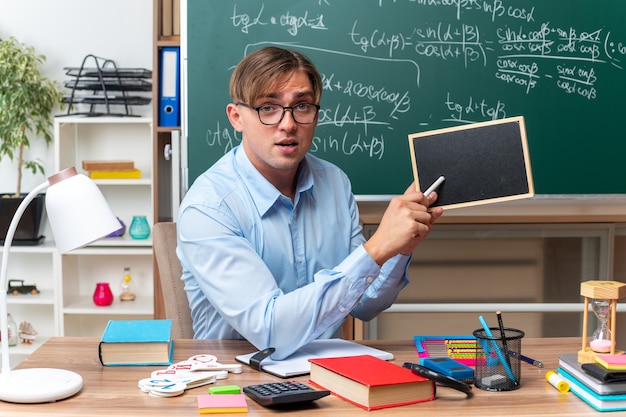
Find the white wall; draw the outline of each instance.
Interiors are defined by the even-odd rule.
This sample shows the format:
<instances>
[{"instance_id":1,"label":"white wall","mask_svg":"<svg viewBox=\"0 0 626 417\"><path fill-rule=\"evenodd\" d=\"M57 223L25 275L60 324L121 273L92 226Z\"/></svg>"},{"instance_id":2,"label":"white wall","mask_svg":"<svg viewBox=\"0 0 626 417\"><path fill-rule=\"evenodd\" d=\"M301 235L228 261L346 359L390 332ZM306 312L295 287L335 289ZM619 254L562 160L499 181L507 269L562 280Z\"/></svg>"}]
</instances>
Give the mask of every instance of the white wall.
<instances>
[{"instance_id":1,"label":"white wall","mask_svg":"<svg viewBox=\"0 0 626 417\"><path fill-rule=\"evenodd\" d=\"M13 36L22 42L34 47L37 53L45 55L47 60L43 69L46 76L62 83L70 78L65 75L64 67L79 67L85 56L90 54L115 61L117 67L126 67L152 69L152 25L153 19L152 0L0 0L0 38L4 39ZM14 164L6 158L0 161L0 193L14 192L16 177ZM43 160L47 175L53 173L53 146L47 147L42 144L33 144L31 139L32 146L27 155L28 159L37 158ZM33 176L29 171L23 180L22 191L27 192L46 179L44 175ZM151 116L151 106L133 106L133 114Z\"/></svg>"}]
</instances>

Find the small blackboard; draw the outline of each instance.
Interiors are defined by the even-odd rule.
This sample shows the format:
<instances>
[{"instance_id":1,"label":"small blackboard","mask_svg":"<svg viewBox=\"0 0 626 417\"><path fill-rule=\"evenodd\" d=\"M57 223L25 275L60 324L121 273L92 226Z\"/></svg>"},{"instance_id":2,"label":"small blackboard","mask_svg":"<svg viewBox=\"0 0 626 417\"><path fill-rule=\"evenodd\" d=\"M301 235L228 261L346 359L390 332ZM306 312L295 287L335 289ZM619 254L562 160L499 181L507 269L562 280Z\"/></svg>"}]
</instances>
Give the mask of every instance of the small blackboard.
<instances>
[{"instance_id":1,"label":"small blackboard","mask_svg":"<svg viewBox=\"0 0 626 417\"><path fill-rule=\"evenodd\" d=\"M524 120L521 116L413 134L409 135L409 144L415 181L418 190L427 190L441 175L446 179L437 189L438 199L431 207L456 208L533 197L534 191Z\"/></svg>"}]
</instances>

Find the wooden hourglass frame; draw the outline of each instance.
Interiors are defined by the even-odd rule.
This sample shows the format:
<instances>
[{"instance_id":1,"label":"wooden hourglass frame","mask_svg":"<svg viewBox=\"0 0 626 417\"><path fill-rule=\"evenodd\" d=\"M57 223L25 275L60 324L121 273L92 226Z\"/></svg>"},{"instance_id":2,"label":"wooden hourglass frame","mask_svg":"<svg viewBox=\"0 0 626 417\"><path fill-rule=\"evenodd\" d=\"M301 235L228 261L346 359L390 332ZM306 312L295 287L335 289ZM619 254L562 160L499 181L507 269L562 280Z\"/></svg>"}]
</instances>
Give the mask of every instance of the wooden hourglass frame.
<instances>
[{"instance_id":1,"label":"wooden hourglass frame","mask_svg":"<svg viewBox=\"0 0 626 417\"><path fill-rule=\"evenodd\" d=\"M588 281L581 283L581 295L585 297L584 304L582 339L582 348L578 355L578 363L594 363L596 354L588 345L588 326L589 304L589 299L605 299L609 301L611 312L608 323L610 330L610 338L611 343L610 354L622 353L624 352L615 350L617 300L626 297L626 284L615 281L596 280L594 281Z\"/></svg>"}]
</instances>

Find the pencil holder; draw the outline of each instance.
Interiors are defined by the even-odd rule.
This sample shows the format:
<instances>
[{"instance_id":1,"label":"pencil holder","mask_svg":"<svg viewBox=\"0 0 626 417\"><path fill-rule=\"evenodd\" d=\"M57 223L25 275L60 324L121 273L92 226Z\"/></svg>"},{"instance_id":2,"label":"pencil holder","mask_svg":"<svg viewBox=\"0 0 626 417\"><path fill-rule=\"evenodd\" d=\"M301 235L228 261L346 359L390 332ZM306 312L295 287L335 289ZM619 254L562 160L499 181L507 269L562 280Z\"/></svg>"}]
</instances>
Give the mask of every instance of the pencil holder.
<instances>
[{"instance_id":1,"label":"pencil holder","mask_svg":"<svg viewBox=\"0 0 626 417\"><path fill-rule=\"evenodd\" d=\"M521 368L519 357L521 353L521 343L525 333L521 330L510 328L504 328L504 334L497 328L490 328L491 336L483 329L477 329L473 333L477 340L476 351L475 386L480 389L491 391L508 391L520 388Z\"/></svg>"}]
</instances>

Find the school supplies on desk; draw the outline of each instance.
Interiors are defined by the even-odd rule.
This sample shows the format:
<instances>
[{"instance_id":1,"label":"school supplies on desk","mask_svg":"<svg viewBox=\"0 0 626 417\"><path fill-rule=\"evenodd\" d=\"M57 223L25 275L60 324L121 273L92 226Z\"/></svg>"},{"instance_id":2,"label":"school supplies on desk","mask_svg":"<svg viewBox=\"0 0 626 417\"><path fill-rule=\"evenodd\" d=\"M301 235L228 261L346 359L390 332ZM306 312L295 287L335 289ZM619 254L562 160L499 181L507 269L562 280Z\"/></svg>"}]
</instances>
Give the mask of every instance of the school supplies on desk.
<instances>
[{"instance_id":1,"label":"school supplies on desk","mask_svg":"<svg viewBox=\"0 0 626 417\"><path fill-rule=\"evenodd\" d=\"M596 362L602 365L605 369L611 370L626 371L626 354L616 354L612 355L608 354L598 354L595 358Z\"/></svg>"},{"instance_id":2,"label":"school supplies on desk","mask_svg":"<svg viewBox=\"0 0 626 417\"><path fill-rule=\"evenodd\" d=\"M170 365L172 362L174 343L171 337L172 320L109 320L98 346L99 359L102 365L107 366L142 365Z\"/></svg>"},{"instance_id":3,"label":"school supplies on desk","mask_svg":"<svg viewBox=\"0 0 626 417\"><path fill-rule=\"evenodd\" d=\"M266 372L282 378L289 378L295 376L309 374L311 366L308 359L315 358L366 355L371 355L384 360L389 360L393 359L393 354L374 348L342 339L317 339L302 347L293 354L283 360L275 361L270 358L264 359L260 365L261 369ZM250 360L258 352L236 356L236 360L245 364L250 365Z\"/></svg>"},{"instance_id":4,"label":"school supplies on desk","mask_svg":"<svg viewBox=\"0 0 626 417\"><path fill-rule=\"evenodd\" d=\"M420 365L429 369L440 373L451 378L468 383L473 383L474 379L474 369L455 360L447 357L443 357L441 358L422 358L419 362Z\"/></svg>"},{"instance_id":5,"label":"school supplies on desk","mask_svg":"<svg viewBox=\"0 0 626 417\"><path fill-rule=\"evenodd\" d=\"M468 366L475 366L476 362L476 338L471 335L442 335L434 336L431 335L427 336L414 336L414 342L419 359L432 358L448 357Z\"/></svg>"},{"instance_id":6,"label":"school supplies on desk","mask_svg":"<svg viewBox=\"0 0 626 417\"><path fill-rule=\"evenodd\" d=\"M248 407L245 394L202 394L197 396L198 406L198 413L203 414L238 413L248 413Z\"/></svg>"},{"instance_id":7,"label":"school supplies on desk","mask_svg":"<svg viewBox=\"0 0 626 417\"><path fill-rule=\"evenodd\" d=\"M561 369L558 374L569 384L570 391L596 410L599 411L619 411L626 410L626 394L615 394L601 395L592 390L577 379Z\"/></svg>"},{"instance_id":8,"label":"school supplies on desk","mask_svg":"<svg viewBox=\"0 0 626 417\"><path fill-rule=\"evenodd\" d=\"M394 364L369 355L360 356L311 359L311 371L310 382L326 390L330 390L333 394L365 409L371 410L429 401L435 399L435 389L433 381L415 374L410 370Z\"/></svg>"},{"instance_id":9,"label":"school supplies on desk","mask_svg":"<svg viewBox=\"0 0 626 417\"><path fill-rule=\"evenodd\" d=\"M559 355L559 366L558 373L560 374L564 371L598 394L604 395L609 394L626 394L626 380L611 382L604 381L599 375L595 375L587 372L582 368L592 365L602 368L600 364L580 364L577 359L577 354L563 354Z\"/></svg>"},{"instance_id":10,"label":"school supplies on desk","mask_svg":"<svg viewBox=\"0 0 626 417\"><path fill-rule=\"evenodd\" d=\"M616 370L611 370L604 367L598 363L585 363L581 365L583 371L605 383L626 382L626 371Z\"/></svg>"}]
</instances>

